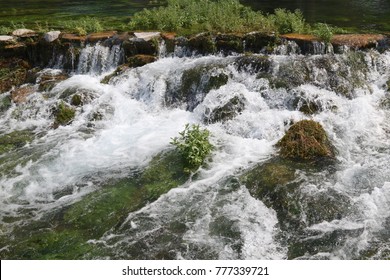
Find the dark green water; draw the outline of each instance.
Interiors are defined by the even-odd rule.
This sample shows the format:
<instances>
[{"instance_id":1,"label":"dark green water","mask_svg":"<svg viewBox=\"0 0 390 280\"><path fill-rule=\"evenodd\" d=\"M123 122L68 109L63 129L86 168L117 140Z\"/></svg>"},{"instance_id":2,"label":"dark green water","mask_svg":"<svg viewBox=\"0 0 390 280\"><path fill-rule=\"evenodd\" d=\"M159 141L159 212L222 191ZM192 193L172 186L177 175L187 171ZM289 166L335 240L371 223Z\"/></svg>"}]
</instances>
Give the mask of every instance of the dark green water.
<instances>
[{"instance_id":1,"label":"dark green water","mask_svg":"<svg viewBox=\"0 0 390 280\"><path fill-rule=\"evenodd\" d=\"M32 0L28 1L24 0L14 0L12 1L0 0L0 24L5 25L11 23L9 22L31 24L37 21L53 23L59 20L63 20L83 16L96 16L113 23L127 23L131 15L145 7L155 6L158 1L140 0L136 1L118 0L113 1L97 0L93 1L89 0L84 1L76 0L65 1L61 0ZM390 0L372 0L368 1L360 0L281 0L277 1L269 0L243 0L242 3L249 5L255 9L271 13L277 7L287 8L291 10L298 9L302 10L305 16L309 22L324 22L337 25L337 26L368 30L390 31Z\"/></svg>"}]
</instances>

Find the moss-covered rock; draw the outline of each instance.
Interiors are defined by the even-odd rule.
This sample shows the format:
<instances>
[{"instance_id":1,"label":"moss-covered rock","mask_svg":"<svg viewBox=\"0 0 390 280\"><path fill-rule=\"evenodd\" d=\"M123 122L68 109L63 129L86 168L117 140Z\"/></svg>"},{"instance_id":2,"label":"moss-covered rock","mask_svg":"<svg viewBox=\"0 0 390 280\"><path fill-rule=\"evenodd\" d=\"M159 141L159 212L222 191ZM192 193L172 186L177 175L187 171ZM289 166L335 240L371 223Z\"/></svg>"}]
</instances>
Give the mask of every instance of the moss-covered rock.
<instances>
[{"instance_id":1,"label":"moss-covered rock","mask_svg":"<svg viewBox=\"0 0 390 280\"><path fill-rule=\"evenodd\" d=\"M275 36L274 35L270 35L260 32L252 32L245 35L244 38L245 43L245 47L244 51L249 52L258 53L266 50L271 46L272 46L276 45L279 39Z\"/></svg>"},{"instance_id":2,"label":"moss-covered rock","mask_svg":"<svg viewBox=\"0 0 390 280\"><path fill-rule=\"evenodd\" d=\"M285 135L277 144L280 149L280 155L284 158L288 158L300 160L314 160L320 158L335 158L335 151L328 138L325 131L319 123L311 120L303 120L292 125Z\"/></svg>"},{"instance_id":3,"label":"moss-covered rock","mask_svg":"<svg viewBox=\"0 0 390 280\"><path fill-rule=\"evenodd\" d=\"M75 106L79 106L83 105L83 103L82 96L78 94L74 94L72 97L71 101L71 105Z\"/></svg>"},{"instance_id":4,"label":"moss-covered rock","mask_svg":"<svg viewBox=\"0 0 390 280\"><path fill-rule=\"evenodd\" d=\"M209 34L205 33L206 34L202 33L203 34L197 34L199 35L193 37L188 40L188 46L192 52L199 53L197 54L205 55L214 54L217 50L214 38Z\"/></svg>"},{"instance_id":5,"label":"moss-covered rock","mask_svg":"<svg viewBox=\"0 0 390 280\"><path fill-rule=\"evenodd\" d=\"M189 175L183 172L184 164L180 155L175 151L168 151L155 156L145 170L130 174L128 178L108 180L95 191L86 195L80 200L69 206L56 210L39 220L35 220L15 228L11 238L0 238L0 248L7 246L8 250L1 250L0 255L1 259L78 259L100 257L106 255L98 245L87 242L92 239L99 238L106 232L120 226L130 213L143 207L171 189L181 185L188 180ZM183 225L172 225L172 229L183 230Z\"/></svg>"},{"instance_id":6,"label":"moss-covered rock","mask_svg":"<svg viewBox=\"0 0 390 280\"><path fill-rule=\"evenodd\" d=\"M1 96L0 99L0 112L4 112L10 108L12 104L12 101L9 95L5 95L7 96Z\"/></svg>"},{"instance_id":7,"label":"moss-covered rock","mask_svg":"<svg viewBox=\"0 0 390 280\"><path fill-rule=\"evenodd\" d=\"M276 158L273 160L257 166L246 172L241 176L240 180L248 189L252 196L264 202L267 207L273 208L276 212L282 228L284 229L292 227L294 228L299 225L301 209L297 195L295 192L297 185L294 181L296 177L295 173L298 168L291 162Z\"/></svg>"},{"instance_id":8,"label":"moss-covered rock","mask_svg":"<svg viewBox=\"0 0 390 280\"><path fill-rule=\"evenodd\" d=\"M61 102L58 106L55 111L55 126L63 125L67 125L72 122L75 116L75 110L72 108L68 106L63 102Z\"/></svg>"},{"instance_id":9,"label":"moss-covered rock","mask_svg":"<svg viewBox=\"0 0 390 280\"><path fill-rule=\"evenodd\" d=\"M248 55L241 56L237 58L234 62L236 66L238 71L247 71L251 73L267 72L270 70L271 62L268 56L262 55L246 54Z\"/></svg>"},{"instance_id":10,"label":"moss-covered rock","mask_svg":"<svg viewBox=\"0 0 390 280\"><path fill-rule=\"evenodd\" d=\"M198 104L202 102L204 98L211 90L219 88L227 83L229 78L228 75L223 72L223 67L217 65L211 64L209 65L199 65L193 68L184 71L181 78L180 83L174 84L168 84L167 94L165 98L167 104L173 105L186 103L186 110L192 111Z\"/></svg>"},{"instance_id":11,"label":"moss-covered rock","mask_svg":"<svg viewBox=\"0 0 390 280\"><path fill-rule=\"evenodd\" d=\"M143 55L139 54L141 55L137 55L127 58L128 66L132 68L140 67L145 65L151 63L155 62L157 59L157 57L152 55Z\"/></svg>"},{"instance_id":12,"label":"moss-covered rock","mask_svg":"<svg viewBox=\"0 0 390 280\"><path fill-rule=\"evenodd\" d=\"M91 238L97 238L113 227L123 222L129 213L139 209L147 203L156 200L157 198L171 189L182 184L188 179L188 175L183 172L183 164L180 156L175 152L170 152L161 154L155 157L146 169L138 176L134 176L116 181L109 182L98 191L90 194L85 197L80 201L71 206L64 214L64 222L67 227L79 230Z\"/></svg>"},{"instance_id":13,"label":"moss-covered rock","mask_svg":"<svg viewBox=\"0 0 390 280\"><path fill-rule=\"evenodd\" d=\"M8 91L14 87L20 86L26 82L27 72L31 67L28 62L20 59L10 58L12 59L0 59L0 93Z\"/></svg>"},{"instance_id":14,"label":"moss-covered rock","mask_svg":"<svg viewBox=\"0 0 390 280\"><path fill-rule=\"evenodd\" d=\"M243 53L244 51L244 46L243 37L239 35L233 34L218 34L216 37L216 50L219 52L223 53L224 55L228 55L236 53Z\"/></svg>"},{"instance_id":15,"label":"moss-covered rock","mask_svg":"<svg viewBox=\"0 0 390 280\"><path fill-rule=\"evenodd\" d=\"M130 68L129 64L124 64L119 66L118 66L116 70L112 73L104 77L101 81L102 84L109 84L110 80L115 77L120 75Z\"/></svg>"},{"instance_id":16,"label":"moss-covered rock","mask_svg":"<svg viewBox=\"0 0 390 280\"><path fill-rule=\"evenodd\" d=\"M307 115L312 115L318 113L321 109L318 103L313 100L309 100L300 96L293 101L293 107L303 113Z\"/></svg>"},{"instance_id":17,"label":"moss-covered rock","mask_svg":"<svg viewBox=\"0 0 390 280\"><path fill-rule=\"evenodd\" d=\"M25 145L33 140L33 137L31 132L26 130L21 130L23 131L16 131L0 136L0 154L2 154L10 151L17 148L21 147Z\"/></svg>"},{"instance_id":18,"label":"moss-covered rock","mask_svg":"<svg viewBox=\"0 0 390 280\"><path fill-rule=\"evenodd\" d=\"M205 112L204 122L207 123L213 123L230 120L231 119L242 112L245 108L244 97L243 97L236 96L232 98L225 104L216 108L210 112L208 111Z\"/></svg>"}]
</instances>

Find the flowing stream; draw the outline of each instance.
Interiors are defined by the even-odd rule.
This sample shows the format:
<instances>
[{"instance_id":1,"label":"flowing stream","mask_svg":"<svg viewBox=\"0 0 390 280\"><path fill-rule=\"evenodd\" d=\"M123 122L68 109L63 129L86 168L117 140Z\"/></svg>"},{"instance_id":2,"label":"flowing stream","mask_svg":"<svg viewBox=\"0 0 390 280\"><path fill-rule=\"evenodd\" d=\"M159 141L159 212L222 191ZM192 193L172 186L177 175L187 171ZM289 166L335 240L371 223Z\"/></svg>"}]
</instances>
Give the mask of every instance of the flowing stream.
<instances>
[{"instance_id":1,"label":"flowing stream","mask_svg":"<svg viewBox=\"0 0 390 280\"><path fill-rule=\"evenodd\" d=\"M100 44L84 48L79 64L70 77L45 92L36 84L24 104L12 104L0 110L0 132L2 137L13 132L28 134L29 140L0 154L0 258L162 259L388 259L390 254L390 96L385 84L390 79L390 53L371 50L364 52L346 50L341 54L301 56L292 48L279 48L273 55L229 56L187 56L162 54L157 61L141 67L125 70L106 84L99 82L118 65L120 53L119 48L105 49ZM215 148L210 159L205 166L161 195L135 208L129 194L136 196L144 190L137 180L161 154L172 152L171 138L176 137L187 123L200 125L211 132L211 141ZM338 152L335 163L283 163L275 146L291 125L301 119L313 119L321 124ZM268 183L277 187L276 198L284 197L283 203L270 202L269 197L256 196L249 188L251 173L259 171L257 179L262 182L284 175L262 173L271 164L293 171L291 179L281 183ZM83 103L76 107L74 122L55 128L53 110L61 99L68 105L75 94L81 95ZM225 116L215 117L217 111L233 101L239 100L239 109L229 109ZM39 75L59 73L62 69L45 69ZM304 106L317 108L309 114L302 112ZM113 224L108 223L111 218L117 221Z\"/></svg>"}]
</instances>

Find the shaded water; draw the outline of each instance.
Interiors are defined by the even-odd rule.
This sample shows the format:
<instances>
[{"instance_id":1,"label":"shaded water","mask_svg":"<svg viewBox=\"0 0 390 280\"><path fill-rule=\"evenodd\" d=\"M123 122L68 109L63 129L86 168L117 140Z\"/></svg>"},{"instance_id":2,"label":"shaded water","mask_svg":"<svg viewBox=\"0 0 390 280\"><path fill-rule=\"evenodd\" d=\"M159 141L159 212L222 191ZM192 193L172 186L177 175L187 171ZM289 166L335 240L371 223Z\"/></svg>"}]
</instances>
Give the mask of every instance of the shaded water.
<instances>
[{"instance_id":1,"label":"shaded water","mask_svg":"<svg viewBox=\"0 0 390 280\"><path fill-rule=\"evenodd\" d=\"M24 22L30 24L38 21L43 22L47 21L50 22L84 16L96 16L110 23L127 23L132 14L146 7L151 7L156 5L156 1L143 0L135 1L124 1L120 0L112 1L79 1L75 0L67 1L52 0L48 1L41 0L27 1L18 0L10 1L0 0L1 11L0 12L0 24L7 24L12 21L16 23ZM386 0L375 0L371 1L355 0L322 0L314 1L310 0L302 1L278 0L280 1L264 0L253 1L249 0L245 0L241 2L250 6L254 9L270 13L277 8L284 8L292 10L298 9L302 10L307 20L312 23L319 22L325 22L339 26L363 30L369 30L390 31L390 1Z\"/></svg>"},{"instance_id":2,"label":"shaded water","mask_svg":"<svg viewBox=\"0 0 390 280\"><path fill-rule=\"evenodd\" d=\"M159 259L348 259L388 259L390 255L390 193L389 140L390 96L385 84L390 78L390 53L347 51L342 54L304 56L295 54L295 46L290 46L290 53L280 47L273 55L233 56L175 56L163 54L159 60L139 68L126 70L107 84L100 83L102 71L115 69L117 48L105 49L100 44L86 47L82 52L85 57L70 78L46 92L37 87L25 104L12 104L1 112L0 124L2 136L13 131L28 131L32 139L0 154L0 219L0 255L2 259L16 258ZM274 145L284 134L291 124L302 119L312 119L322 124L338 152L336 162L315 165L281 161ZM215 149L209 162L191 178L181 173L169 142L183 129L186 123L195 123L210 130ZM71 124L53 129L53 109L60 99L69 104L75 94L81 95L84 102L76 108L76 118ZM225 119L209 122L206 117L236 98L242 101L243 107ZM306 103L318 108L310 116L302 112ZM90 62L97 54L111 65ZM262 189L269 187L275 194L262 196ZM61 71L46 68L45 72Z\"/></svg>"}]
</instances>

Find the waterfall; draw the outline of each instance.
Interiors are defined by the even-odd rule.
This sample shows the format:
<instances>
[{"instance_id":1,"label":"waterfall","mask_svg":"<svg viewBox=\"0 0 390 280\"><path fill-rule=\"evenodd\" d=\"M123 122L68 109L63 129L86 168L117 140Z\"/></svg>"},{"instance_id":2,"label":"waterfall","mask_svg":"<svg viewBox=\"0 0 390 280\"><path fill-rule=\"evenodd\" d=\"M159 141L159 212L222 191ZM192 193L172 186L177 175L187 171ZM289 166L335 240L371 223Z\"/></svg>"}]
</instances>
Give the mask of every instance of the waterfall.
<instances>
[{"instance_id":1,"label":"waterfall","mask_svg":"<svg viewBox=\"0 0 390 280\"><path fill-rule=\"evenodd\" d=\"M125 68L105 85L99 75L114 69L120 64L123 56L120 45L107 46L98 43L82 47L74 74L45 91L34 84L25 103L8 105L0 110L0 208L0 259L21 258L162 259L381 259L389 257L390 170L389 163L390 101L388 83L390 76L390 52L344 50L341 54L332 53L324 44L316 46L315 55L301 55L295 42L281 46L272 54L188 56L178 47L171 57L162 52L158 61L136 68ZM279 158L276 145L292 124L305 119L311 119L321 124L338 153L335 162L317 164L285 161ZM163 172L176 166L169 156L174 148L170 143L184 128L188 122L209 129L214 147L211 159L189 179L182 180L179 170L170 177ZM66 124L55 125L60 105L74 110L74 118ZM258 178L258 187L277 186L269 189L270 195L260 196L247 182L252 177ZM164 167L160 170L149 169L159 164ZM55 70L47 69L42 75Z\"/></svg>"},{"instance_id":2,"label":"waterfall","mask_svg":"<svg viewBox=\"0 0 390 280\"><path fill-rule=\"evenodd\" d=\"M94 45L88 45L81 50L80 56L77 68L77 73L82 74L101 74L108 71L116 68L123 57L120 45L105 46L100 43L98 43Z\"/></svg>"}]
</instances>

